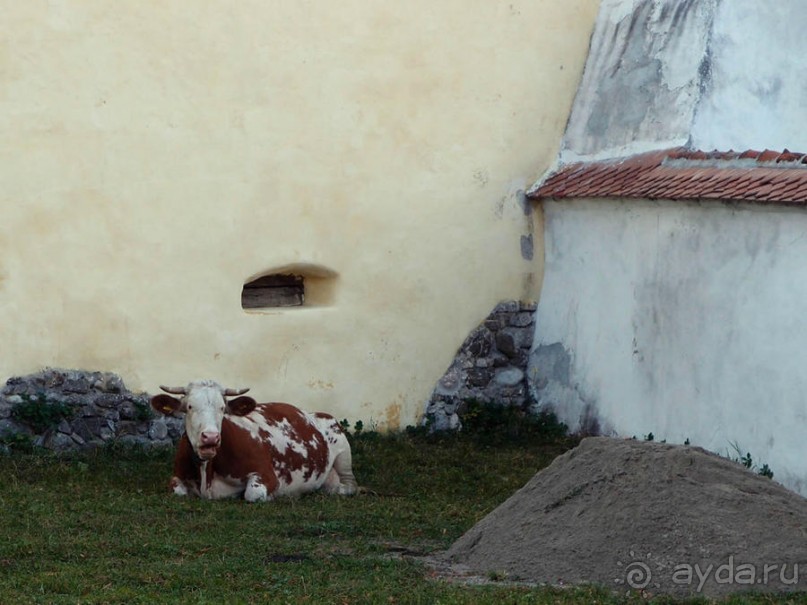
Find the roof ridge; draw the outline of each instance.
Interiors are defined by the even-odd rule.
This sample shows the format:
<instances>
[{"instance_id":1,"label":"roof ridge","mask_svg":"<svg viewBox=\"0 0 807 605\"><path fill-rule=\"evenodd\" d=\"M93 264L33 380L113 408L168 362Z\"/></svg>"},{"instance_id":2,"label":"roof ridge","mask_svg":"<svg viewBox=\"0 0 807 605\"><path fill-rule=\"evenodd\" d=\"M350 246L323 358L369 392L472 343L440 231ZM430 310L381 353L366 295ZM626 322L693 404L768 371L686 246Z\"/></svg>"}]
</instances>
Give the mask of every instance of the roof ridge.
<instances>
[{"instance_id":1,"label":"roof ridge","mask_svg":"<svg viewBox=\"0 0 807 605\"><path fill-rule=\"evenodd\" d=\"M549 172L528 192L531 199L552 198L615 197L661 199L717 199L731 201L745 200L807 204L807 154L785 150L707 151L682 147L674 147L621 157L556 165L555 170Z\"/></svg>"}]
</instances>

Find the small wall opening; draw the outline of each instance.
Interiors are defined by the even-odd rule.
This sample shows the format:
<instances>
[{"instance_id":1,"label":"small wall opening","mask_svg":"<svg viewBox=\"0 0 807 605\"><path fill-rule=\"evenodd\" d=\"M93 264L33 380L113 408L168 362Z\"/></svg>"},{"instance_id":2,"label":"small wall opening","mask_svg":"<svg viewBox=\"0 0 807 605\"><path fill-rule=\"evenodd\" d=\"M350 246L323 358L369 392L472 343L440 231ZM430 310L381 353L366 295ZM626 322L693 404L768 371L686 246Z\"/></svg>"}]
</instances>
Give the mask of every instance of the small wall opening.
<instances>
[{"instance_id":1,"label":"small wall opening","mask_svg":"<svg viewBox=\"0 0 807 605\"><path fill-rule=\"evenodd\" d=\"M242 289L241 298L242 310L253 311L270 310L274 309L329 306L333 302L337 273L327 267L305 263L280 266L254 275L245 282Z\"/></svg>"},{"instance_id":2,"label":"small wall opening","mask_svg":"<svg viewBox=\"0 0 807 605\"><path fill-rule=\"evenodd\" d=\"M254 309L278 307L286 307L303 306L305 298L305 286L303 276L291 274L277 274L264 276L244 284L241 297L242 309Z\"/></svg>"}]
</instances>

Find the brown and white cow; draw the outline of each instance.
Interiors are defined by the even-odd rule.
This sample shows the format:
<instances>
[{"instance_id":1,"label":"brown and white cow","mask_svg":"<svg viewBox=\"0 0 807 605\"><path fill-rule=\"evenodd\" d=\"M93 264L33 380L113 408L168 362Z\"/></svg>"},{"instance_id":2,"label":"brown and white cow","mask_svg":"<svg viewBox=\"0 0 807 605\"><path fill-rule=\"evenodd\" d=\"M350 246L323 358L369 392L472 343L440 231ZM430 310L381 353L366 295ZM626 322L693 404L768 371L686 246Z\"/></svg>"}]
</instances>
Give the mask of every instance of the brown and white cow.
<instances>
[{"instance_id":1,"label":"brown and white cow","mask_svg":"<svg viewBox=\"0 0 807 605\"><path fill-rule=\"evenodd\" d=\"M190 494L211 499L243 496L249 502L270 500L278 496L294 496L320 489L330 494L351 495L357 493L357 484L353 474L350 444L338 423L331 415L321 413L311 414L285 403L257 404L253 398L242 396L249 389L226 389L214 381L198 381L179 388L160 387L165 391L182 398L161 394L151 398L151 407L164 414L185 412L185 432L178 445L171 484L174 493L182 496Z\"/></svg>"}]
</instances>

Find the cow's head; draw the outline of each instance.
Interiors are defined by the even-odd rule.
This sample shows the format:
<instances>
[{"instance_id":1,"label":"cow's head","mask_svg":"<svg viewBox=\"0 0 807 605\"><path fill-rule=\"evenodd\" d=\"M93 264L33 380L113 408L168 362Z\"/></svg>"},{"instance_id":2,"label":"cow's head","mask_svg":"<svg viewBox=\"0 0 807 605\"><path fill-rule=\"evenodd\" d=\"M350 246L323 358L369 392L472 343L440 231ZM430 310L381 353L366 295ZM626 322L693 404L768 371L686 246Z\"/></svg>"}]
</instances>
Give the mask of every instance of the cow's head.
<instances>
[{"instance_id":1,"label":"cow's head","mask_svg":"<svg viewBox=\"0 0 807 605\"><path fill-rule=\"evenodd\" d=\"M246 415L255 409L256 401L250 397L239 396L250 389L226 389L214 381L199 381L190 383L187 387L159 387L166 392L175 395L182 395L178 398L167 394L157 395L151 399L151 405L156 411L168 415L178 412L185 412L185 432L196 454L203 460L212 459L216 454L221 443L221 428L225 414ZM229 396L237 399L228 400Z\"/></svg>"}]
</instances>

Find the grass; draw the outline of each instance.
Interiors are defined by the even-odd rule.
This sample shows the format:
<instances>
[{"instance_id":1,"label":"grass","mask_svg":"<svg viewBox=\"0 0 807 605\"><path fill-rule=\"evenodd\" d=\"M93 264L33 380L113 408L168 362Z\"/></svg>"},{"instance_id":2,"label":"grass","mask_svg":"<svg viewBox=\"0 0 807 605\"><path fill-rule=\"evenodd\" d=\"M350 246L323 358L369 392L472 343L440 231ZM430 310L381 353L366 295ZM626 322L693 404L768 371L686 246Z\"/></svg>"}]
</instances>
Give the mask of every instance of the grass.
<instances>
[{"instance_id":1,"label":"grass","mask_svg":"<svg viewBox=\"0 0 807 605\"><path fill-rule=\"evenodd\" d=\"M444 549L574 441L562 439L490 446L471 436L433 439L411 434L383 436L370 432L353 438L355 470L360 482L378 493L345 499L317 496L250 506L241 501L205 501L172 497L167 493L172 451L110 450L63 459L41 452L0 456L0 603L422 603L426 604L497 603L643 603L641 595L620 598L601 588L564 589L516 587L499 581L475 587L441 579L416 558L394 555L403 552L430 553ZM758 596L752 603L798 602Z\"/></svg>"}]
</instances>

